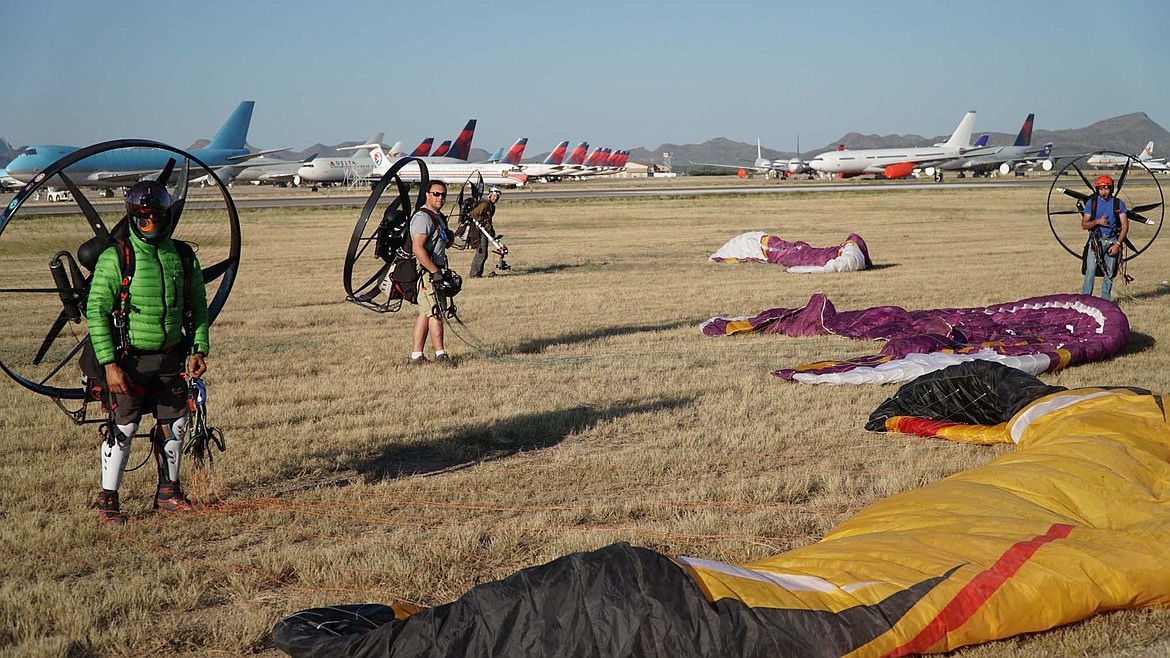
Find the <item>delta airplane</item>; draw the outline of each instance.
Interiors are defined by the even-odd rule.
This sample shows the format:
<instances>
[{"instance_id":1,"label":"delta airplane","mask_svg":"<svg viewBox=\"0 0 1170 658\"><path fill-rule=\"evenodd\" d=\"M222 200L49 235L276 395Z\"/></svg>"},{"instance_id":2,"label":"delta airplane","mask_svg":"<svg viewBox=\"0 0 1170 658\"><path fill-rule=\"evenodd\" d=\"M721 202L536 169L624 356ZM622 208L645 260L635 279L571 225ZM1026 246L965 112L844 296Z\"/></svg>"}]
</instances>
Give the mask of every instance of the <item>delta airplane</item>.
<instances>
[{"instance_id":1,"label":"delta airplane","mask_svg":"<svg viewBox=\"0 0 1170 658\"><path fill-rule=\"evenodd\" d=\"M1013 144L1009 146L989 147L983 150L984 155L963 156L936 166L940 170L979 173L997 172L1006 176L1020 166L1037 163L1047 172L1053 168L1053 161L1049 159L1053 145L1050 141L1042 147L1036 148L1031 147L1031 140L1034 121L1034 113L1030 113L1026 118ZM986 136L982 136L980 141L971 146L977 148L986 145Z\"/></svg>"},{"instance_id":2,"label":"delta airplane","mask_svg":"<svg viewBox=\"0 0 1170 658\"><path fill-rule=\"evenodd\" d=\"M1128 162L1129 158L1124 156L1102 153L1091 155L1086 161L1087 164L1094 167L1119 167L1123 166ZM1151 140L1140 153L1136 154L1133 158L1148 166L1152 162L1158 162L1153 156L1153 150L1154 144Z\"/></svg>"},{"instance_id":3,"label":"delta airplane","mask_svg":"<svg viewBox=\"0 0 1170 658\"><path fill-rule=\"evenodd\" d=\"M423 159L428 163L466 163L470 155L471 145L478 120L473 118L469 120L457 138L452 141L446 141L442 144L429 156Z\"/></svg>"},{"instance_id":4,"label":"delta airplane","mask_svg":"<svg viewBox=\"0 0 1170 658\"><path fill-rule=\"evenodd\" d=\"M451 185L457 185L477 174L482 176L484 184L490 186L521 186L526 184L528 179L519 166L499 163L428 162L426 164L430 180L442 180ZM370 156L374 166L369 175L372 178L380 178L400 159L387 157L380 144L368 144L354 148L370 148ZM408 183L420 183L420 171L417 167L407 166L398 172L402 180Z\"/></svg>"},{"instance_id":5,"label":"delta airplane","mask_svg":"<svg viewBox=\"0 0 1170 658\"><path fill-rule=\"evenodd\" d=\"M563 167L563 163L567 153L569 141L565 139L557 145L541 163L529 164L522 164L521 168L529 178L543 178L558 173Z\"/></svg>"},{"instance_id":6,"label":"delta airplane","mask_svg":"<svg viewBox=\"0 0 1170 658\"><path fill-rule=\"evenodd\" d=\"M363 179L369 176L374 165L370 160L369 151L360 146L355 154L349 157L333 156L325 158L312 158L302 163L295 173L301 181L311 184L334 183ZM385 135L380 131L370 138L366 144L379 144ZM395 152L402 148L399 141L390 151Z\"/></svg>"},{"instance_id":7,"label":"delta airplane","mask_svg":"<svg viewBox=\"0 0 1170 658\"><path fill-rule=\"evenodd\" d=\"M514 165L520 165L520 161L526 148L527 137L518 139L506 153L497 161L503 164Z\"/></svg>"},{"instance_id":8,"label":"delta airplane","mask_svg":"<svg viewBox=\"0 0 1170 658\"><path fill-rule=\"evenodd\" d=\"M173 156L170 152L154 149L119 149L93 155L66 168L65 172L76 184L94 187L125 187L145 178L153 178L160 174ZM283 151L288 149L274 149L250 153L245 147L246 140L255 101L242 101L228 118L207 147L189 151L212 169L238 164L263 155ZM27 148L7 166L8 175L25 183L31 181L36 175L67 154L77 151L78 147L50 145L40 145Z\"/></svg>"},{"instance_id":9,"label":"delta airplane","mask_svg":"<svg viewBox=\"0 0 1170 658\"><path fill-rule=\"evenodd\" d=\"M589 146L589 142L580 142L564 159L564 163L559 170L544 175L551 179L559 179L575 175L579 172L584 170L584 164L587 157Z\"/></svg>"},{"instance_id":10,"label":"delta airplane","mask_svg":"<svg viewBox=\"0 0 1170 658\"><path fill-rule=\"evenodd\" d=\"M788 160L763 158L762 153L762 147L759 138L757 138L757 157L751 166L715 163L691 162L691 164L750 171L763 174L767 177L779 177L786 172L793 175L805 173L812 173L812 168L799 157L799 138L797 144L798 156Z\"/></svg>"},{"instance_id":11,"label":"delta airplane","mask_svg":"<svg viewBox=\"0 0 1170 658\"><path fill-rule=\"evenodd\" d=\"M969 111L947 141L928 147L909 147L874 149L829 151L816 156L809 164L816 172L850 177L866 174L881 174L890 179L906 177L916 168L941 163L966 155L979 155L987 152L969 146L976 111Z\"/></svg>"}]
</instances>

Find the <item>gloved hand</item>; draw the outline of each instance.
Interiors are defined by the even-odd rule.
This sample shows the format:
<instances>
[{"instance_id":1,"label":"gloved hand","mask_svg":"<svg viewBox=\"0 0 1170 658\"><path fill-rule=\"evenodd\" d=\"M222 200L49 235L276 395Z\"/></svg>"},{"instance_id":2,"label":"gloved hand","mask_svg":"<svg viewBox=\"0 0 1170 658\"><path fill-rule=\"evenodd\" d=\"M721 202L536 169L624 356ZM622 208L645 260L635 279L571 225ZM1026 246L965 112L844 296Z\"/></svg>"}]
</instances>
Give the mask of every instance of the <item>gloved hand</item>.
<instances>
[{"instance_id":1,"label":"gloved hand","mask_svg":"<svg viewBox=\"0 0 1170 658\"><path fill-rule=\"evenodd\" d=\"M430 274L430 281L432 285L432 289L437 290L441 289L445 283L445 278L443 270L439 270Z\"/></svg>"}]
</instances>

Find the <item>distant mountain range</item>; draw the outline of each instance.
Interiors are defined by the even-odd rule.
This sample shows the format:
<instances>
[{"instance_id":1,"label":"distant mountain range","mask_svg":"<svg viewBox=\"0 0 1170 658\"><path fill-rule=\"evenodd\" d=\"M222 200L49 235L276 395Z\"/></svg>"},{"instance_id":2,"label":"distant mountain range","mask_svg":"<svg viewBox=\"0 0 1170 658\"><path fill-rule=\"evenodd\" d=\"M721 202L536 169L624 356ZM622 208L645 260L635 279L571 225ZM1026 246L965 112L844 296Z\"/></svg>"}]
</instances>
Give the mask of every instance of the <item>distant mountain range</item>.
<instances>
[{"instance_id":1,"label":"distant mountain range","mask_svg":"<svg viewBox=\"0 0 1170 658\"><path fill-rule=\"evenodd\" d=\"M1106 149L1135 154L1153 139L1155 156L1163 157L1170 154L1170 133L1141 111L1107 119L1082 128L1050 131L1034 129L1032 145L1040 146L1050 141L1054 143L1053 153L1059 155L1075 154ZM663 144L654 149L640 147L631 149L631 161L646 164L663 162L663 153L670 153L674 169L683 169L692 161L723 163L752 162L756 157L756 145L718 137L699 144ZM865 135L858 133L848 133L824 146L803 148L801 155L807 160L819 153L835 149L839 143L850 149L858 149L929 145L946 140L950 135L927 137L916 135ZM281 159L300 161L314 154L319 156L350 155L349 151L338 151L343 147L358 145L362 142L345 142L334 145L315 144L305 149L278 154ZM0 167L10 162L24 147L15 148L0 136ZM1013 142L1017 133L992 133L988 142L992 145L1007 145ZM776 150L765 147L762 151L765 158L788 159L798 156L796 152ZM491 153L479 148L473 148L469 160L474 161L486 160ZM524 158L524 162L538 162L549 154L545 152ZM198 140L187 148L200 148L208 144L208 140ZM616 144L606 144L613 148L623 148ZM972 136L984 133L977 131Z\"/></svg>"}]
</instances>

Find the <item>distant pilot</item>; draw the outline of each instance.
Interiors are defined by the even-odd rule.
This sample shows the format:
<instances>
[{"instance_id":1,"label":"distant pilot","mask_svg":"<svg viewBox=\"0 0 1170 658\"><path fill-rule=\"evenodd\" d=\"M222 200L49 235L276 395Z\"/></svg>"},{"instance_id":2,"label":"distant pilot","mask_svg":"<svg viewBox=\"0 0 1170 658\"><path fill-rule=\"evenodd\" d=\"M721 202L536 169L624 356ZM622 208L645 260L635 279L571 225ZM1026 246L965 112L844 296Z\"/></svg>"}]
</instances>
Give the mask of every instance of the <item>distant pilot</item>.
<instances>
[{"instance_id":1,"label":"distant pilot","mask_svg":"<svg viewBox=\"0 0 1170 658\"><path fill-rule=\"evenodd\" d=\"M1102 276L1101 297L1111 301L1112 281L1117 272L1118 261L1122 257L1123 245L1129 229L1128 211L1124 202L1113 195L1114 180L1109 176L1101 175L1095 181L1096 194L1086 201L1081 225L1089 234L1083 257L1083 278L1082 294L1092 295L1097 275Z\"/></svg>"},{"instance_id":2,"label":"distant pilot","mask_svg":"<svg viewBox=\"0 0 1170 658\"><path fill-rule=\"evenodd\" d=\"M471 265L469 276L479 278L483 276L483 270L489 251L493 246L488 238L496 239L498 237L493 224L493 218L496 211L496 204L501 196L500 188L492 187L486 196L469 213L471 218L477 223L478 227L472 224L468 233L468 242L476 252ZM501 245L493 250L501 257L496 269L505 270L510 269L504 258L507 248L496 240Z\"/></svg>"}]
</instances>

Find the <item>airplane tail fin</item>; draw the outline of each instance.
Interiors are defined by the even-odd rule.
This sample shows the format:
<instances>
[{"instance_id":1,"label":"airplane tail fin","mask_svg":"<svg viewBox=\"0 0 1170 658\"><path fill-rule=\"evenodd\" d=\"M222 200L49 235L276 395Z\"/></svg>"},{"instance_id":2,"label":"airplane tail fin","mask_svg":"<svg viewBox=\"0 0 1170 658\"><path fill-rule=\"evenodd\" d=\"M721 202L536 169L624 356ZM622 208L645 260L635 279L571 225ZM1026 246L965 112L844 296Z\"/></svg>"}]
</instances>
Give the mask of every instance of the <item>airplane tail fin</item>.
<instances>
[{"instance_id":1,"label":"airplane tail fin","mask_svg":"<svg viewBox=\"0 0 1170 658\"><path fill-rule=\"evenodd\" d=\"M580 142L574 149L572 153L568 158L568 163L571 165L581 165L584 163L589 146L588 142Z\"/></svg>"},{"instance_id":2,"label":"airplane tail fin","mask_svg":"<svg viewBox=\"0 0 1170 658\"><path fill-rule=\"evenodd\" d=\"M1139 155L1137 159L1140 161L1147 161L1152 159L1153 155L1153 141L1149 141L1145 147Z\"/></svg>"},{"instance_id":3,"label":"airplane tail fin","mask_svg":"<svg viewBox=\"0 0 1170 658\"><path fill-rule=\"evenodd\" d=\"M416 157L424 157L429 156L434 137L427 137L414 149L410 155Z\"/></svg>"},{"instance_id":4,"label":"airplane tail fin","mask_svg":"<svg viewBox=\"0 0 1170 658\"><path fill-rule=\"evenodd\" d=\"M559 165L563 163L569 142L566 140L559 143L541 164L550 165Z\"/></svg>"},{"instance_id":5,"label":"airplane tail fin","mask_svg":"<svg viewBox=\"0 0 1170 658\"><path fill-rule=\"evenodd\" d=\"M400 140L390 147L388 154L391 157L398 157L403 155L402 148L403 142ZM377 141L381 142L381 137ZM383 133L379 133L379 135L384 135Z\"/></svg>"},{"instance_id":6,"label":"airplane tail fin","mask_svg":"<svg viewBox=\"0 0 1170 658\"><path fill-rule=\"evenodd\" d=\"M1031 142L1034 118L1034 113L1030 113L1025 120L1017 137L1013 145L1014 146L1030 146Z\"/></svg>"},{"instance_id":7,"label":"airplane tail fin","mask_svg":"<svg viewBox=\"0 0 1170 658\"><path fill-rule=\"evenodd\" d=\"M978 148L986 146L989 140L989 134L983 134L971 145L973 149L974 148Z\"/></svg>"},{"instance_id":8,"label":"airplane tail fin","mask_svg":"<svg viewBox=\"0 0 1170 658\"><path fill-rule=\"evenodd\" d=\"M492 163L498 163L503 159L504 155L504 147L500 147L488 158L487 162Z\"/></svg>"},{"instance_id":9,"label":"airplane tail fin","mask_svg":"<svg viewBox=\"0 0 1170 658\"><path fill-rule=\"evenodd\" d=\"M452 140L444 140L434 151L432 154L433 157L442 157L446 156L450 157L449 153L451 149Z\"/></svg>"},{"instance_id":10,"label":"airplane tail fin","mask_svg":"<svg viewBox=\"0 0 1170 658\"><path fill-rule=\"evenodd\" d=\"M971 140L971 135L973 127L976 111L968 111L954 132L947 141L942 144L942 146L958 148L968 148Z\"/></svg>"},{"instance_id":11,"label":"airplane tail fin","mask_svg":"<svg viewBox=\"0 0 1170 658\"><path fill-rule=\"evenodd\" d=\"M207 149L244 149L255 102L251 101L242 101L225 122L208 145Z\"/></svg>"},{"instance_id":12,"label":"airplane tail fin","mask_svg":"<svg viewBox=\"0 0 1170 658\"><path fill-rule=\"evenodd\" d=\"M469 157L477 119L470 119L450 149L448 156L466 161Z\"/></svg>"},{"instance_id":13,"label":"airplane tail fin","mask_svg":"<svg viewBox=\"0 0 1170 658\"><path fill-rule=\"evenodd\" d=\"M375 133L375 134L367 140L366 144L380 144L384 136L384 132ZM353 158L360 158L368 155L368 151L365 149L360 149L355 151Z\"/></svg>"},{"instance_id":14,"label":"airplane tail fin","mask_svg":"<svg viewBox=\"0 0 1170 658\"><path fill-rule=\"evenodd\" d=\"M523 156L527 141L526 137L517 140L509 150L502 160L504 164L518 165Z\"/></svg>"},{"instance_id":15,"label":"airplane tail fin","mask_svg":"<svg viewBox=\"0 0 1170 658\"><path fill-rule=\"evenodd\" d=\"M760 138L757 138L757 159L762 159L762 148Z\"/></svg>"},{"instance_id":16,"label":"airplane tail fin","mask_svg":"<svg viewBox=\"0 0 1170 658\"><path fill-rule=\"evenodd\" d=\"M380 144L370 144L369 154L376 168L387 162L388 159Z\"/></svg>"}]
</instances>

